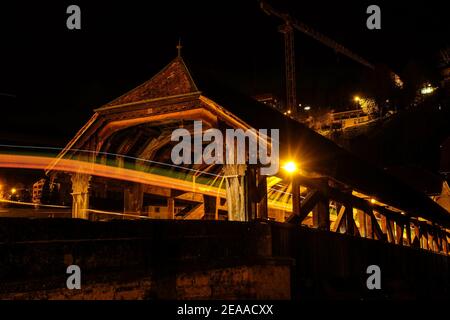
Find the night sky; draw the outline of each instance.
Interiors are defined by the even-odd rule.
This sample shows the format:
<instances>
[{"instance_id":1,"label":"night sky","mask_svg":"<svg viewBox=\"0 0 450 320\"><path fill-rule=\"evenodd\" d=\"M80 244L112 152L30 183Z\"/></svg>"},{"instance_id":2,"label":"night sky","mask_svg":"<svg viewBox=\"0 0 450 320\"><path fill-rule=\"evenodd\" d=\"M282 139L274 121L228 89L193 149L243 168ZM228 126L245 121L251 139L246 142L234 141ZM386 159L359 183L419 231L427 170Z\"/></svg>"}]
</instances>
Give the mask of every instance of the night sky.
<instances>
[{"instance_id":1,"label":"night sky","mask_svg":"<svg viewBox=\"0 0 450 320\"><path fill-rule=\"evenodd\" d=\"M280 21L261 12L257 0L237 1L74 1L18 3L13 7L3 7L0 32L2 43L0 66L0 103L3 121L0 130L0 141L27 144L63 146L92 114L92 110L108 102L151 77L176 56L176 43L180 37L183 46L182 55L188 64L211 72L238 90L251 95L271 92L283 98L283 77L284 57L282 35L276 31ZM419 64L432 79L438 50L448 44L449 25L445 1L428 1L419 3L408 1L268 1L276 8L287 10L298 19L337 41L373 63L385 64L400 75L411 62ZM318 106L341 106L347 104L353 94L364 90L364 80L369 70L298 32L295 37L297 72L298 101ZM71 4L79 4L82 12L82 30L76 31L66 29L66 7ZM366 26L366 7L372 3L381 6L382 30L368 30Z\"/></svg>"}]
</instances>

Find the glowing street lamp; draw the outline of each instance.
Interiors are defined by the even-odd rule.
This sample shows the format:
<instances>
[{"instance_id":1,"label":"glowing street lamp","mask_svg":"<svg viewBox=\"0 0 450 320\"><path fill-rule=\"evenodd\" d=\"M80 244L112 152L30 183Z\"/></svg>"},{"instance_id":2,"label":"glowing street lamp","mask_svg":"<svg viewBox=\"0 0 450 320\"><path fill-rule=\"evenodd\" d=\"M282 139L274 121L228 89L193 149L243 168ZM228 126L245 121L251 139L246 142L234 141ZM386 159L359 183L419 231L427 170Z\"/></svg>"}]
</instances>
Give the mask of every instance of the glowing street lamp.
<instances>
[{"instance_id":1,"label":"glowing street lamp","mask_svg":"<svg viewBox=\"0 0 450 320\"><path fill-rule=\"evenodd\" d=\"M12 194L15 194L17 192L16 188L12 188L11 191Z\"/></svg>"},{"instance_id":2,"label":"glowing street lamp","mask_svg":"<svg viewBox=\"0 0 450 320\"><path fill-rule=\"evenodd\" d=\"M358 96L354 96L354 101L356 102L358 102L362 99Z\"/></svg>"},{"instance_id":3,"label":"glowing street lamp","mask_svg":"<svg viewBox=\"0 0 450 320\"><path fill-rule=\"evenodd\" d=\"M287 172L291 174L297 171L298 169L297 164L295 162L291 161L290 161L286 163L282 168Z\"/></svg>"},{"instance_id":4,"label":"glowing street lamp","mask_svg":"<svg viewBox=\"0 0 450 320\"><path fill-rule=\"evenodd\" d=\"M431 84L428 84L421 89L421 94L424 95L430 94L434 92L435 90L436 89L432 87Z\"/></svg>"}]
</instances>

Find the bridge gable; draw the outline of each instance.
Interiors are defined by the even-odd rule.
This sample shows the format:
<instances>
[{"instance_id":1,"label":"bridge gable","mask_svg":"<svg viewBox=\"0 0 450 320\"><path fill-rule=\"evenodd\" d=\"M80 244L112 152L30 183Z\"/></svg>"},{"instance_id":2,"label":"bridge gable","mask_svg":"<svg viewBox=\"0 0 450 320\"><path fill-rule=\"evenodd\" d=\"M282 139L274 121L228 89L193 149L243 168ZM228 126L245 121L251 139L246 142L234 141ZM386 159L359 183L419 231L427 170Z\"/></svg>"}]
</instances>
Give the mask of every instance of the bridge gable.
<instances>
[{"instance_id":1,"label":"bridge gable","mask_svg":"<svg viewBox=\"0 0 450 320\"><path fill-rule=\"evenodd\" d=\"M186 94L198 92L197 87L193 80L189 71L181 57L177 57L157 74L147 81L107 104L103 107L109 107L138 102L152 99Z\"/></svg>"}]
</instances>

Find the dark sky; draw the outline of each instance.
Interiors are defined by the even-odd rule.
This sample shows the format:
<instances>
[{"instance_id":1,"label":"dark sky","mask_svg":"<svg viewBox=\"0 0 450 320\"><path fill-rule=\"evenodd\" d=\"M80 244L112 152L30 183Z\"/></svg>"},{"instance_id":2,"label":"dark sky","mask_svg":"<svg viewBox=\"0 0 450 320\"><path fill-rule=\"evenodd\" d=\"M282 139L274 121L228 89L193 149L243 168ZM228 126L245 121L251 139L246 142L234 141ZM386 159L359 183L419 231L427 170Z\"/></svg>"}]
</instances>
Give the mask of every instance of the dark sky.
<instances>
[{"instance_id":1,"label":"dark sky","mask_svg":"<svg viewBox=\"0 0 450 320\"><path fill-rule=\"evenodd\" d=\"M148 79L176 56L175 45L180 37L184 47L182 53L187 63L208 70L245 93L252 94L270 92L283 96L283 37L277 32L278 20L262 13L257 0L227 1L92 1L36 1L28 3L17 1L14 7L2 8L0 79L0 102L3 120L0 129L0 140L45 145L63 145L89 118L94 108L98 107ZM418 61L428 67L434 67L436 51L448 44L449 25L445 1L414 2L410 1L269 1L274 7L287 10L294 16L344 45L373 63L382 63L399 73L412 61ZM298 101L320 105L341 104L355 92L364 89L364 79L368 70L298 32L295 36L298 90ZM82 12L82 31L71 31L66 28L66 7L71 4L79 4ZM366 7L372 3L381 6L382 30L368 30L366 26Z\"/></svg>"}]
</instances>

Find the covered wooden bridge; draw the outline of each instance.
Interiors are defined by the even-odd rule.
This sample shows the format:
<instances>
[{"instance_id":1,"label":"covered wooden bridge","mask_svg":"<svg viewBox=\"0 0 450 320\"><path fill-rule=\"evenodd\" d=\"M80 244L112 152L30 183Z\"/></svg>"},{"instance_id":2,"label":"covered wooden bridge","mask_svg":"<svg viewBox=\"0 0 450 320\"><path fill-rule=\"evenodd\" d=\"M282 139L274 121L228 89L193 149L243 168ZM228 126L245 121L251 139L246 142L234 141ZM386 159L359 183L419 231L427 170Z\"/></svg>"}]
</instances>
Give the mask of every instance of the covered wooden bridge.
<instances>
[{"instance_id":1,"label":"covered wooden bridge","mask_svg":"<svg viewBox=\"0 0 450 320\"><path fill-rule=\"evenodd\" d=\"M118 213L126 217L140 219L197 219L246 221L258 219L285 222L408 246L418 247L444 254L449 254L450 228L450 213L422 193L413 189L380 169L367 163L298 122L265 105L225 87L207 74L190 72L180 55L148 81L111 102L97 109L92 117L69 143L47 171L51 178L71 188L73 218L94 219L109 217L108 213ZM175 128L184 128L192 132L194 120L202 120L204 131L210 128L227 129L280 129L280 163L295 161L299 169L289 173L281 168L277 175L267 177L260 174L260 167L253 165L219 165L195 164L187 166L173 166L170 157L175 142L171 141L171 134ZM75 159L88 163L127 170L143 178L124 179L80 171L71 173L58 170L58 162L65 159Z\"/></svg>"}]
</instances>

